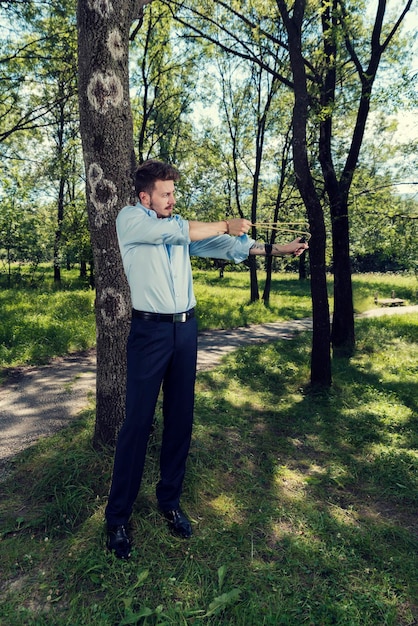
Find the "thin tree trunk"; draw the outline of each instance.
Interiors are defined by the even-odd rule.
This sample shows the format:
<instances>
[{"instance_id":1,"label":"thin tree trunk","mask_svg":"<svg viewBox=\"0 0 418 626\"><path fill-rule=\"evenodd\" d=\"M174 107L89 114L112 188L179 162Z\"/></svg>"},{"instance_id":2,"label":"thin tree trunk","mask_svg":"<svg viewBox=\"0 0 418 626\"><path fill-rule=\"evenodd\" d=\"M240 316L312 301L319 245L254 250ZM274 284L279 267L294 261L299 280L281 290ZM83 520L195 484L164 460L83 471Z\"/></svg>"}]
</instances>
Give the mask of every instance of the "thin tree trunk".
<instances>
[{"instance_id":1,"label":"thin tree trunk","mask_svg":"<svg viewBox=\"0 0 418 626\"><path fill-rule=\"evenodd\" d=\"M57 227L55 231L54 246L53 260L54 266L54 282L61 282L60 261L60 257L62 234L62 226L64 215L64 193L65 181L61 175L59 186L58 202L57 215Z\"/></svg>"},{"instance_id":2,"label":"thin tree trunk","mask_svg":"<svg viewBox=\"0 0 418 626\"><path fill-rule=\"evenodd\" d=\"M326 245L326 232L323 212L320 200L316 192L313 178L309 165L306 134L309 102L304 60L302 55L301 30L305 7L305 0L295 0L292 17L290 17L284 0L277 0L288 34L289 48L294 84L293 135L293 156L296 179L300 193L307 210L311 234L309 260L310 258L311 291L313 314L313 325L311 367L311 384L315 386L330 387L331 381L330 327L329 306L326 279L325 251Z\"/></svg>"},{"instance_id":3,"label":"thin tree trunk","mask_svg":"<svg viewBox=\"0 0 418 626\"><path fill-rule=\"evenodd\" d=\"M299 258L299 264L298 277L300 281L306 280L307 276L306 259L306 252L304 252Z\"/></svg>"},{"instance_id":4,"label":"thin tree trunk","mask_svg":"<svg viewBox=\"0 0 418 626\"><path fill-rule=\"evenodd\" d=\"M62 238L62 227L64 216L65 182L65 168L63 164L64 141L65 117L65 101L63 98L58 106L59 112L57 134L57 160L59 172L59 185L57 209L57 226L55 232L53 257L54 269L54 282L61 282L60 257ZM62 82L59 85L59 94L62 95L63 91Z\"/></svg>"}]
</instances>

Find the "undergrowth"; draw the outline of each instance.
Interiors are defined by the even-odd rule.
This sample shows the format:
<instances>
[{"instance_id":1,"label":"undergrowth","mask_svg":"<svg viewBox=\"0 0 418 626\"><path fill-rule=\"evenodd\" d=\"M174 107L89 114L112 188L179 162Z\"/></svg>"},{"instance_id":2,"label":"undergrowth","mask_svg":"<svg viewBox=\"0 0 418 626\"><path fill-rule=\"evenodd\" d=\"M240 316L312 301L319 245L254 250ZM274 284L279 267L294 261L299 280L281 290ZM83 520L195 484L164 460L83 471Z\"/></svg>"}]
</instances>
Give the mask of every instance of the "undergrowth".
<instances>
[{"instance_id":1,"label":"undergrowth","mask_svg":"<svg viewBox=\"0 0 418 626\"><path fill-rule=\"evenodd\" d=\"M9 626L101 626L144 625L291 626L306 624L317 626L411 626L418 621L418 543L417 528L418 486L418 412L416 386L418 363L418 322L416 314L357 321L358 352L351 360L334 361L334 384L329 392L314 392L306 385L309 375L310 334L301 334L292 340L244 348L228 356L218 368L198 375L196 390L196 419L182 503L191 518L194 532L190 542L171 537L157 509L154 490L158 477L161 407L157 410L155 430L149 447L143 484L132 518L133 554L130 562L120 562L105 550L104 510L112 465L112 449L92 450L93 411L86 411L66 429L14 457L10 476L1 484L0 599L0 623Z\"/></svg>"}]
</instances>

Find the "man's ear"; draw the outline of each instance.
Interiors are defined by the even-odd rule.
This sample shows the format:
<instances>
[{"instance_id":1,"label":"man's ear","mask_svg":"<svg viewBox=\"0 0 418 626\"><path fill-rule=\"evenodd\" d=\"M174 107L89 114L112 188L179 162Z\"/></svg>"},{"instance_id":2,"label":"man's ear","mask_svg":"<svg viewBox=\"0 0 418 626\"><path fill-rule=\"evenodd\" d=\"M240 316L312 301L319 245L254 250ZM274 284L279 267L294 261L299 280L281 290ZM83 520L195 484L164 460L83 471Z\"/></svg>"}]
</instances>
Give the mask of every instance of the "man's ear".
<instances>
[{"instance_id":1,"label":"man's ear","mask_svg":"<svg viewBox=\"0 0 418 626\"><path fill-rule=\"evenodd\" d=\"M142 192L139 192L138 196L141 203L142 204L147 207L149 204L150 195L146 192L144 191L140 191Z\"/></svg>"}]
</instances>

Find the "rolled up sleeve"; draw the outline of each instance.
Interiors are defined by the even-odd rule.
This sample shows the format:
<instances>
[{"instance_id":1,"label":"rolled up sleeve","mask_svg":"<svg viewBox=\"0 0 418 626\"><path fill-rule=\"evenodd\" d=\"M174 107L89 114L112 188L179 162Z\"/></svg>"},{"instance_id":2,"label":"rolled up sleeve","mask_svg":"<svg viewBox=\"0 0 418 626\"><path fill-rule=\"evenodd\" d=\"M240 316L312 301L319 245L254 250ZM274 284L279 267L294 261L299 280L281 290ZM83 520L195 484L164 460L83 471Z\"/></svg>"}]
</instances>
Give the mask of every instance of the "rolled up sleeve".
<instances>
[{"instance_id":1,"label":"rolled up sleeve","mask_svg":"<svg viewBox=\"0 0 418 626\"><path fill-rule=\"evenodd\" d=\"M227 260L237 264L243 261L248 257L250 249L254 242L254 240L245 235L238 237L234 237L227 235L222 235L198 241L191 242L189 247L191 256L206 257Z\"/></svg>"}]
</instances>

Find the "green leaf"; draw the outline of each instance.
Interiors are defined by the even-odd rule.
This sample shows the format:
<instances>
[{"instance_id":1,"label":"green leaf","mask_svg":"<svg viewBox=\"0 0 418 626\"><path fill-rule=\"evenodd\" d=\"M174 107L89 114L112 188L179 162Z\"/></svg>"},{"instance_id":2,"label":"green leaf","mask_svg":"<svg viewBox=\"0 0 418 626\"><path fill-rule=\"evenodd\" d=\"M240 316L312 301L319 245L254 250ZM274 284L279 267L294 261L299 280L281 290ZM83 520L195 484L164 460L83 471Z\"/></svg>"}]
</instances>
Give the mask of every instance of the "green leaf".
<instances>
[{"instance_id":1,"label":"green leaf","mask_svg":"<svg viewBox=\"0 0 418 626\"><path fill-rule=\"evenodd\" d=\"M213 600L210 604L206 613L204 617L206 617L217 614L226 608L226 606L235 602L238 600L241 593L241 589L234 588L230 592L222 594Z\"/></svg>"},{"instance_id":2,"label":"green leaf","mask_svg":"<svg viewBox=\"0 0 418 626\"><path fill-rule=\"evenodd\" d=\"M218 581L219 591L221 591L225 577L227 569L225 565L222 565L218 570Z\"/></svg>"},{"instance_id":3,"label":"green leaf","mask_svg":"<svg viewBox=\"0 0 418 626\"><path fill-rule=\"evenodd\" d=\"M146 570L143 570L137 574L137 580L134 586L134 588L137 588L143 584L148 577L149 575L149 570L145 569Z\"/></svg>"},{"instance_id":4,"label":"green leaf","mask_svg":"<svg viewBox=\"0 0 418 626\"><path fill-rule=\"evenodd\" d=\"M123 618L121 622L119 622L119 626L125 626L133 624L137 624L137 623L141 618L146 617L152 616L154 614L154 610L153 610L148 607L144 607L139 611L135 613L131 612Z\"/></svg>"}]
</instances>

